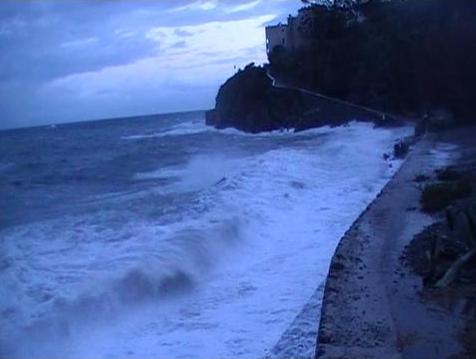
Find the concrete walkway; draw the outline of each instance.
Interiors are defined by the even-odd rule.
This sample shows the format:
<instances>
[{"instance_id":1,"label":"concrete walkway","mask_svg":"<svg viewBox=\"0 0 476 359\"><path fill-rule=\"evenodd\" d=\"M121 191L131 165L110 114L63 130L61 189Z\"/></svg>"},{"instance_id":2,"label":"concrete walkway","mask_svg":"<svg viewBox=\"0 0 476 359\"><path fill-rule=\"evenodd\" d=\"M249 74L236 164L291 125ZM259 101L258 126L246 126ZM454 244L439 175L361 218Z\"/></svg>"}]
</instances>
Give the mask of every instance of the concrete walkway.
<instances>
[{"instance_id":1,"label":"concrete walkway","mask_svg":"<svg viewBox=\"0 0 476 359\"><path fill-rule=\"evenodd\" d=\"M419 212L419 200L420 190L413 180L418 174L429 174L457 156L457 148L431 137L427 137L415 145L406 162L377 198L359 218L342 239L333 258L324 294L316 357L324 359L349 358L370 359L414 358L429 359L446 358L461 351L455 336L463 323L455 317L431 307L420 299L421 280L402 266L399 259L405 246L425 227L432 223L433 219Z\"/></svg>"}]
</instances>

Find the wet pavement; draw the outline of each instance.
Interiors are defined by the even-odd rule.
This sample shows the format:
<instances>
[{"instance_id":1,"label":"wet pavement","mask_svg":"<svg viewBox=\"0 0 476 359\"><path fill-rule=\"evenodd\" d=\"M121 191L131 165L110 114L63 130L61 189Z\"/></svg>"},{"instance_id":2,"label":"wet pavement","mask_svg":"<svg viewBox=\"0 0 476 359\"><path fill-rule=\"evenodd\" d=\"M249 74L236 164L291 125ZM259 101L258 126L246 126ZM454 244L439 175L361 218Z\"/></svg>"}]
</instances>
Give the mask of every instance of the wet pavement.
<instances>
[{"instance_id":1,"label":"wet pavement","mask_svg":"<svg viewBox=\"0 0 476 359\"><path fill-rule=\"evenodd\" d=\"M461 137L457 134L449 133L442 136L428 135L416 144L402 167L377 198L357 220L342 239L334 256L325 288L318 338L316 357L325 359L344 358L392 358L431 359L447 358L463 351L457 337L464 326L464 319L451 311L425 300L422 296L422 279L404 266L399 258L414 236L438 219L424 214L419 209L420 187L413 181L417 175L433 173L435 169L455 163L463 152L456 145Z\"/></svg>"}]
</instances>

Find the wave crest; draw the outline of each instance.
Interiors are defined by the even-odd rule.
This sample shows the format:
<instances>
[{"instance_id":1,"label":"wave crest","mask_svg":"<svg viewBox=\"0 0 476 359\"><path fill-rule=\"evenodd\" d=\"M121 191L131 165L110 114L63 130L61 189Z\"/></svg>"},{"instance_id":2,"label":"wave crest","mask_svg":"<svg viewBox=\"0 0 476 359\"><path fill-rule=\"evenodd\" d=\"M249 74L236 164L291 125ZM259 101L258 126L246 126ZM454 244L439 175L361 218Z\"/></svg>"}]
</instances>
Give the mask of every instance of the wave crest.
<instances>
[{"instance_id":1,"label":"wave crest","mask_svg":"<svg viewBox=\"0 0 476 359\"><path fill-rule=\"evenodd\" d=\"M106 323L149 304L156 305L160 302L175 298L192 290L204 281L220 259L227 255L227 250L239 242L240 236L240 224L236 218L215 223L207 228L190 228L178 231L159 241L161 247L147 252L142 251L142 257L137 257L136 264L115 275L108 274L102 278L94 277L87 278L82 290L78 290L75 297L53 299L48 312L33 315L26 326L20 327L11 322L2 324L1 332L9 334L0 341L0 347L6 352L0 352L11 357L36 357L58 353L57 348L50 348L51 343L64 343L91 327L102 323ZM16 347L10 343L32 343L26 346Z\"/></svg>"}]
</instances>

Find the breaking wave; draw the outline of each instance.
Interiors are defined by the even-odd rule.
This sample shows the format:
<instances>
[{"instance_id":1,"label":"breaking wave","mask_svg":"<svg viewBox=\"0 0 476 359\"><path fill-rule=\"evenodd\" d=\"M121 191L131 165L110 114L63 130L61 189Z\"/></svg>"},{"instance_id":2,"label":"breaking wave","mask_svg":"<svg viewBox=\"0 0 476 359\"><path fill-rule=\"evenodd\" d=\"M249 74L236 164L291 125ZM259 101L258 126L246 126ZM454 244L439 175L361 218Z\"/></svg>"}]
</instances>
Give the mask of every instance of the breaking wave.
<instances>
[{"instance_id":1,"label":"breaking wave","mask_svg":"<svg viewBox=\"0 0 476 359\"><path fill-rule=\"evenodd\" d=\"M197 134L212 131L212 128L205 125L203 121L194 120L196 121L183 122L167 128L162 131L143 134L133 135L120 137L124 140L138 140L154 138L159 138L169 136L180 136Z\"/></svg>"},{"instance_id":2,"label":"breaking wave","mask_svg":"<svg viewBox=\"0 0 476 359\"><path fill-rule=\"evenodd\" d=\"M192 121L173 126L158 124L154 121L141 126L136 122L113 133L113 145L64 154L72 164L84 166L84 158L96 154L89 166L106 180L97 189L75 201L68 196L57 197L66 205L49 212L48 217L1 230L0 248L0 357L48 358L129 357L220 357L249 358L267 354L325 278L331 256L340 237L398 168L399 162L390 163L381 157L406 130L373 129L367 123L334 129L325 128L297 134L284 132L254 136L231 130L217 131ZM176 135L159 141L117 142L122 134L143 133L127 140ZM122 174L120 184L105 185L116 171ZM307 311L302 323L312 323L317 318ZM43 195L53 195L56 187L45 186ZM98 182L83 180L85 185L96 189ZM210 130L205 136L183 136ZM112 131L105 127L101 140ZM309 335L308 342L315 341L315 335Z\"/></svg>"},{"instance_id":3,"label":"breaking wave","mask_svg":"<svg viewBox=\"0 0 476 359\"><path fill-rule=\"evenodd\" d=\"M11 308L1 308L2 318L1 332L10 334L0 342L0 357L7 353L9 357L32 357L48 355L54 356L58 348L48 348L49 342L62 343L93 325L101 325L126 313L129 315L144 306L160 304L186 293L195 287L200 286L221 259L227 255L227 251L240 241L240 228L238 219L231 219L212 225L208 228L189 228L177 231L166 238L162 238L157 248L150 248L139 255L119 274L115 274L125 263L111 264L112 270L84 278L74 296L50 298L48 309L41 312L13 314ZM29 317L26 325L18 326L14 318ZM33 344L24 346L12 345L20 341ZM134 251L132 245L130 250L132 258Z\"/></svg>"}]
</instances>

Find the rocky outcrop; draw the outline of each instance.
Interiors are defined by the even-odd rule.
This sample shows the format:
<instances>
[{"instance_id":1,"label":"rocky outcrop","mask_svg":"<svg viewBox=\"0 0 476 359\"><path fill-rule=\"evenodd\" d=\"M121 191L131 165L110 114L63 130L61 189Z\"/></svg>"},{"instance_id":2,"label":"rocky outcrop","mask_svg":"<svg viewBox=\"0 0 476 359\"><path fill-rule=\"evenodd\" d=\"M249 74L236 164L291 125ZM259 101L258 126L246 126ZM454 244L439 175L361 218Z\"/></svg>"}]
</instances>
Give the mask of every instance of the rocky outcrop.
<instances>
[{"instance_id":1,"label":"rocky outcrop","mask_svg":"<svg viewBox=\"0 0 476 359\"><path fill-rule=\"evenodd\" d=\"M275 88L265 69L250 63L244 70L240 70L220 87L216 99L216 109L206 112L206 124L221 129L231 127L247 132L254 133L294 127L296 120L304 114L306 107L303 103L302 94L296 90Z\"/></svg>"},{"instance_id":2,"label":"rocky outcrop","mask_svg":"<svg viewBox=\"0 0 476 359\"><path fill-rule=\"evenodd\" d=\"M206 112L206 124L219 129L232 127L245 132L254 133L283 129L291 129L298 131L326 125L337 126L353 120L373 122L376 126L390 126L401 125L401 121L382 113L308 92L290 88L275 87L265 68L250 64L225 82L220 88L217 96L215 109Z\"/></svg>"}]
</instances>

